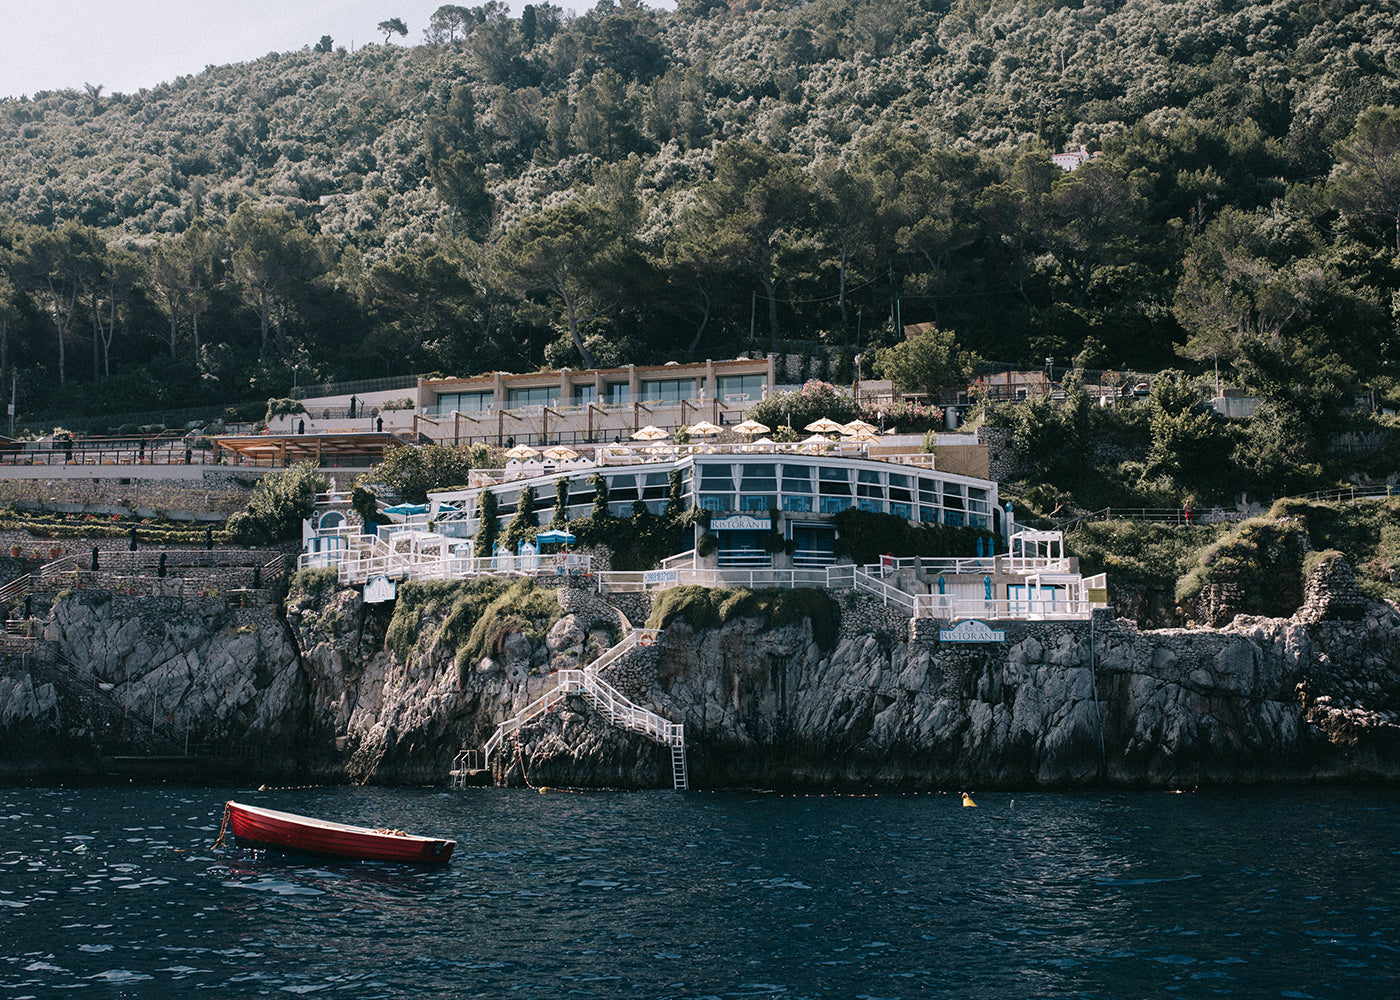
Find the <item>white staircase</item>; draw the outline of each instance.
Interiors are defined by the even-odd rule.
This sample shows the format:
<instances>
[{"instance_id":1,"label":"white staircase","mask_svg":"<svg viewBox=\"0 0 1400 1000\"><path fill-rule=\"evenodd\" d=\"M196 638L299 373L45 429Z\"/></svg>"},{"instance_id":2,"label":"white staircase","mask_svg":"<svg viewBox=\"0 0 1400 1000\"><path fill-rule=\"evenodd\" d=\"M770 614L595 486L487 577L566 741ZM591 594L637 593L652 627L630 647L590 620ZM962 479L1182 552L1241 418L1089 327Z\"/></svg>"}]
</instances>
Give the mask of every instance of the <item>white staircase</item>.
<instances>
[{"instance_id":1,"label":"white staircase","mask_svg":"<svg viewBox=\"0 0 1400 1000\"><path fill-rule=\"evenodd\" d=\"M638 644L649 645L655 640L656 632L649 630L632 630L618 643L611 647L584 669L556 671L556 686L531 702L513 717L504 721L483 747L484 766L489 768L492 755L500 750L508 737L518 732L523 725L550 710L571 694L581 694L592 707L616 726L645 735L671 749L674 788L688 790L688 770L686 762L683 725L675 724L627 699L621 692L596 675Z\"/></svg>"}]
</instances>

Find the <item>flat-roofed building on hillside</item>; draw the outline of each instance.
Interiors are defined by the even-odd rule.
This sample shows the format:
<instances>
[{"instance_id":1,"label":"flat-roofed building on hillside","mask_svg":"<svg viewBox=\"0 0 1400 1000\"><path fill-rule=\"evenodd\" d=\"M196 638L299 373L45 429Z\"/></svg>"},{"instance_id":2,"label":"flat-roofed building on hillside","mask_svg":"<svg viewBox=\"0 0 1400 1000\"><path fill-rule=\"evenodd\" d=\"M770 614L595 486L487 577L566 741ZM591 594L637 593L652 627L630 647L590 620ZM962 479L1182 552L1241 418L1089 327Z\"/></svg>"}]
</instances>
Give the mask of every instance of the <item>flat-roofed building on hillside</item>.
<instances>
[{"instance_id":1,"label":"flat-roofed building on hillside","mask_svg":"<svg viewBox=\"0 0 1400 1000\"><path fill-rule=\"evenodd\" d=\"M414 430L435 441L448 443L529 444L575 444L624 440L642 426L653 425L669 430L707 420L720 425L740 422L744 409L762 399L776 383L772 357L603 369L546 371L517 374L499 372L467 378L423 379L419 385L419 409Z\"/></svg>"}]
</instances>

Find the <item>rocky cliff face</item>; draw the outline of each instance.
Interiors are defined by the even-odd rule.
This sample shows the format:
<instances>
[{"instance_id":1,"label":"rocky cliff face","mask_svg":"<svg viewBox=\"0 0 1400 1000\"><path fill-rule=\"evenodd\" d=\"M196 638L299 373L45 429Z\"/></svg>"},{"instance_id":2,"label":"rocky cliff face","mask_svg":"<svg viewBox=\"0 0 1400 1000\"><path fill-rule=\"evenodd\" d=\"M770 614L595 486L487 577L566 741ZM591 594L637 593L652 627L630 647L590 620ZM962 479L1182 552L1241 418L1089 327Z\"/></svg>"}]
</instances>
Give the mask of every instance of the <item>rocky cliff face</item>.
<instances>
[{"instance_id":1,"label":"rocky cliff face","mask_svg":"<svg viewBox=\"0 0 1400 1000\"><path fill-rule=\"evenodd\" d=\"M1337 560L1317 570L1299 613L1288 619L1238 618L1220 629L1140 631L1126 621L997 623L1005 639L985 644L941 642L934 622L910 634L907 620L855 595L842 596L842 638L823 650L807 623L766 630L750 619L696 632L676 622L653 647L636 649L603 675L633 700L685 726L693 786L1067 786L1102 782L1169 787L1221 782L1396 779L1400 774L1400 613L1359 595L1346 563ZM562 589L553 627L502 632L485 658L460 663L456 649L421 642L404 662L388 650L389 613L350 590L293 593L282 621L269 609L231 609L218 602L164 608L157 599L70 599L58 602L46 637L57 659L9 660L0 675L0 730L20 754L68 768L95 744L161 750L188 732L194 742L256 745L262 752L257 773L290 773L314 780L442 781L459 747L480 747L499 723L551 688L550 671L589 660L623 633L624 612L585 592ZM578 696L526 726L494 763L500 780L555 785L665 787L671 780L666 749L608 725ZM633 594L624 614L639 619L648 609Z\"/></svg>"},{"instance_id":2,"label":"rocky cliff face","mask_svg":"<svg viewBox=\"0 0 1400 1000\"><path fill-rule=\"evenodd\" d=\"M271 607L232 607L227 600L130 596L90 590L73 592L56 600L42 636L23 644L0 665L0 726L7 735L6 768L16 771L54 769L89 772L113 755L172 756L193 752L225 758L235 747L255 747L279 768L292 767L300 743L302 707L300 668L290 637Z\"/></svg>"},{"instance_id":3,"label":"rocky cliff face","mask_svg":"<svg viewBox=\"0 0 1400 1000\"><path fill-rule=\"evenodd\" d=\"M1139 631L1129 622L999 623L1005 642L964 645L938 641L936 630L899 642L877 623L884 610L847 599L846 618L866 617L864 628L823 653L805 626L763 631L746 622L698 633L674 624L655 648L638 651L605 675L631 698L686 726L693 781L700 785L774 785L1063 786L1100 782L1161 787L1280 780L1395 780L1400 774L1400 616L1391 605L1367 602L1356 590L1349 567L1339 560L1321 568L1310 582L1306 603L1292 619L1239 618L1222 629ZM574 758L555 732L526 730L526 756L540 781ZM664 764L654 752L650 772L665 782Z\"/></svg>"}]
</instances>

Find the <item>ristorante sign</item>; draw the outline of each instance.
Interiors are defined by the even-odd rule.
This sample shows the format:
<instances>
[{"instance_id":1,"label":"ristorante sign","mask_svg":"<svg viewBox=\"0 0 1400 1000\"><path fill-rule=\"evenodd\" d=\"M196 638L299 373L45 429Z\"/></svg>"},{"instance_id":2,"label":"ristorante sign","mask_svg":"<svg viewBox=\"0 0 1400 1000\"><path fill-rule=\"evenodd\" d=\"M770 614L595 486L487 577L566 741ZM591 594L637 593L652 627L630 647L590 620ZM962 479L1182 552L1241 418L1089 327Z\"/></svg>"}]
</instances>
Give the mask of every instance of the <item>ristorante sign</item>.
<instances>
[{"instance_id":1,"label":"ristorante sign","mask_svg":"<svg viewBox=\"0 0 1400 1000\"><path fill-rule=\"evenodd\" d=\"M759 518L747 515L733 515L725 518L712 518L709 526L711 531L728 530L755 530L766 531L771 529L771 518Z\"/></svg>"},{"instance_id":2,"label":"ristorante sign","mask_svg":"<svg viewBox=\"0 0 1400 1000\"><path fill-rule=\"evenodd\" d=\"M973 619L961 622L952 628L939 630L939 641L950 642L977 643L992 643L1005 641L1006 635L1005 631L991 629L985 622Z\"/></svg>"}]
</instances>

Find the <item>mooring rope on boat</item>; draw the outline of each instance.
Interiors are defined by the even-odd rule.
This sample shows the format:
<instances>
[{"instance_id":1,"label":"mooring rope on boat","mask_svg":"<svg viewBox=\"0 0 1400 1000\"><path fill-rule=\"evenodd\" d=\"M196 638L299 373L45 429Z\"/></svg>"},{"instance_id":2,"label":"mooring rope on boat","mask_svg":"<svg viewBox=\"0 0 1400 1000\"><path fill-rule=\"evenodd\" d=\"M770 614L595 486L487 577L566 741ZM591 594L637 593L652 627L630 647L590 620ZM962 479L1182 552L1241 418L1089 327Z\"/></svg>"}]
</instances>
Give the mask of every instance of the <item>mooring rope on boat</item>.
<instances>
[{"instance_id":1,"label":"mooring rope on boat","mask_svg":"<svg viewBox=\"0 0 1400 1000\"><path fill-rule=\"evenodd\" d=\"M230 810L227 802L224 807L220 829L216 840L213 845L213 849L218 849L222 844L228 828Z\"/></svg>"}]
</instances>

